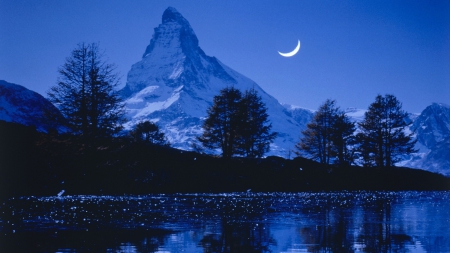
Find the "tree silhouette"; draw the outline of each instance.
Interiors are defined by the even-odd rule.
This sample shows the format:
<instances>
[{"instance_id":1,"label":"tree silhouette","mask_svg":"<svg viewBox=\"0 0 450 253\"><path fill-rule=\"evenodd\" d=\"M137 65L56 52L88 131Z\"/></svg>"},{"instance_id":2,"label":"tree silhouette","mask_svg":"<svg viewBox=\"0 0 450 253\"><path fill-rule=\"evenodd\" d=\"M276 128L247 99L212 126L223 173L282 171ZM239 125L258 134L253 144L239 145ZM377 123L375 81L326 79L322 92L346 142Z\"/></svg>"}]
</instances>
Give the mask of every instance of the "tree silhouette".
<instances>
[{"instance_id":1,"label":"tree silhouette","mask_svg":"<svg viewBox=\"0 0 450 253\"><path fill-rule=\"evenodd\" d=\"M336 106L336 101L328 99L319 107L311 122L307 124L307 128L302 132L303 136L300 141L296 146L298 156L304 155L311 159L316 160L324 164L329 164L333 162L341 164L345 164L353 162L353 155L349 147L353 140L353 133L355 129L354 123L350 121L347 115Z\"/></svg>"},{"instance_id":2,"label":"tree silhouette","mask_svg":"<svg viewBox=\"0 0 450 253\"><path fill-rule=\"evenodd\" d=\"M337 160L336 162L342 165L345 164L350 164L354 162L355 158L355 149L353 148L356 143L356 138L354 134L356 128L355 123L351 121L349 117L343 112L339 111L336 117L333 130L331 139L333 143L333 150Z\"/></svg>"},{"instance_id":3,"label":"tree silhouette","mask_svg":"<svg viewBox=\"0 0 450 253\"><path fill-rule=\"evenodd\" d=\"M358 124L361 131L358 135L359 146L359 150L366 166L376 165L382 167L388 167L392 166L401 159L401 156L415 152L414 146L417 141L412 139L413 133L406 134L405 129L410 125L405 120L408 115L405 111L401 109L402 105L394 95L388 94L384 96L378 95L365 114L364 120Z\"/></svg>"},{"instance_id":4,"label":"tree silhouette","mask_svg":"<svg viewBox=\"0 0 450 253\"><path fill-rule=\"evenodd\" d=\"M75 134L80 135L87 140L93 140L99 138L111 137L116 134L122 129L123 115L124 114L123 105L118 93L115 89L118 84L119 79L115 71L115 66L103 60L104 56L100 51L98 45L94 43L90 44L81 43L75 48L64 64L58 69L59 74L58 83L49 90L47 94L50 101L59 109L66 119L71 130Z\"/></svg>"},{"instance_id":5,"label":"tree silhouette","mask_svg":"<svg viewBox=\"0 0 450 253\"><path fill-rule=\"evenodd\" d=\"M231 158L236 151L236 139L238 134L239 118L239 102L242 97L242 93L233 87L228 87L221 90L219 95L213 97L214 104L209 108L207 113L208 115L203 125L204 133L198 139L206 148L213 149L221 148L222 152L222 156L225 158Z\"/></svg>"},{"instance_id":6,"label":"tree silhouette","mask_svg":"<svg viewBox=\"0 0 450 253\"><path fill-rule=\"evenodd\" d=\"M169 143L166 138L163 132L161 132L158 126L154 123L150 121L145 121L138 123L130 133L134 140L138 141L142 141L148 143L159 145L169 145Z\"/></svg>"},{"instance_id":7,"label":"tree silhouette","mask_svg":"<svg viewBox=\"0 0 450 253\"><path fill-rule=\"evenodd\" d=\"M267 109L261 98L255 89L251 89L245 91L239 105L240 112L239 115L240 119L239 130L239 135L237 141L237 153L247 157L261 157L270 150L270 144L276 136L276 133L270 132L271 128L271 125L268 119Z\"/></svg>"},{"instance_id":8,"label":"tree silhouette","mask_svg":"<svg viewBox=\"0 0 450 253\"><path fill-rule=\"evenodd\" d=\"M222 149L222 157L230 158L234 155L240 155L250 157L262 157L269 149L270 144L276 136L276 133L270 133L271 125L268 119L267 110L261 99L257 94L256 90L252 89L244 92L244 95L237 89L228 87L221 90L220 94L214 97L214 104L208 110L208 115L203 125L204 131L202 136L198 137L203 146L209 149Z\"/></svg>"}]
</instances>

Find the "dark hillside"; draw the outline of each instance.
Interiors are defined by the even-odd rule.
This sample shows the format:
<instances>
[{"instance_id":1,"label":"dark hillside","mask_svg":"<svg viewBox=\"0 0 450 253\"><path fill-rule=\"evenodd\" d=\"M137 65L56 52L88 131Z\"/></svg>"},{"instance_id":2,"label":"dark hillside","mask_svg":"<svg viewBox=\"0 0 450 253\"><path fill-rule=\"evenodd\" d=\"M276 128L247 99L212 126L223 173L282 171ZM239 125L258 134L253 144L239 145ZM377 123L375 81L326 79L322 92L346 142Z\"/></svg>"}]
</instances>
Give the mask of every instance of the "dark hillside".
<instances>
[{"instance_id":1,"label":"dark hillside","mask_svg":"<svg viewBox=\"0 0 450 253\"><path fill-rule=\"evenodd\" d=\"M256 191L283 191L287 192L300 191L365 190L450 190L450 178L437 174L421 170L405 168L364 168L352 166L344 167L335 167L325 166L304 158L289 160L278 157L269 157L262 159L233 158L228 160L192 152L183 151L171 148L135 142L125 138L104 141L95 148L88 147L72 136L39 133L32 128L10 123L0 122L0 144L1 158L0 163L1 197L28 195L55 195L62 190L67 194L137 194L183 192L235 192L251 190Z\"/></svg>"},{"instance_id":2,"label":"dark hillside","mask_svg":"<svg viewBox=\"0 0 450 253\"><path fill-rule=\"evenodd\" d=\"M14 123L7 123L1 120L0 125L0 194L4 196L28 194L30 188L34 186L31 178L35 177L36 175L32 169L35 164L35 153L36 149L35 144L38 135L35 128L29 127Z\"/></svg>"}]
</instances>

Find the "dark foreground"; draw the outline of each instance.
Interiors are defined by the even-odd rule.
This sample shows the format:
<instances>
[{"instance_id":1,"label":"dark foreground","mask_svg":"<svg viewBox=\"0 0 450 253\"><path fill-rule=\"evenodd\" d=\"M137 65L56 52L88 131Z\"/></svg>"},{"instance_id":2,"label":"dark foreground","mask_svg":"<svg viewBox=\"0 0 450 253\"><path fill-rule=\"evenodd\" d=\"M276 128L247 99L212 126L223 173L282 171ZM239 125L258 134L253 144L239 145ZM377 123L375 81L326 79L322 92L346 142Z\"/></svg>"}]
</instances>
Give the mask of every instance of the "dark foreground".
<instances>
[{"instance_id":1,"label":"dark foreground","mask_svg":"<svg viewBox=\"0 0 450 253\"><path fill-rule=\"evenodd\" d=\"M195 252L365 252L450 252L450 191L428 192L345 192L260 193L180 194L164 194L121 196L96 196L24 197L9 199L0 206L0 252Z\"/></svg>"},{"instance_id":2,"label":"dark foreground","mask_svg":"<svg viewBox=\"0 0 450 253\"><path fill-rule=\"evenodd\" d=\"M364 168L353 166L334 167L322 165L308 159L298 158L291 160L275 157L268 157L264 159L252 159L238 158L227 160L193 152L182 151L166 147L156 146L133 142L125 139L115 139L93 148L87 147L72 137L38 133L34 129L15 124L0 122L0 152L1 156L0 185L1 198L6 199L13 196L54 196L63 190L70 195L80 194L99 195L165 193L186 192L244 192L248 190L256 192L289 192L312 191L361 190L387 190L391 191L410 190L450 190L450 178L437 174L421 170L404 168Z\"/></svg>"}]
</instances>

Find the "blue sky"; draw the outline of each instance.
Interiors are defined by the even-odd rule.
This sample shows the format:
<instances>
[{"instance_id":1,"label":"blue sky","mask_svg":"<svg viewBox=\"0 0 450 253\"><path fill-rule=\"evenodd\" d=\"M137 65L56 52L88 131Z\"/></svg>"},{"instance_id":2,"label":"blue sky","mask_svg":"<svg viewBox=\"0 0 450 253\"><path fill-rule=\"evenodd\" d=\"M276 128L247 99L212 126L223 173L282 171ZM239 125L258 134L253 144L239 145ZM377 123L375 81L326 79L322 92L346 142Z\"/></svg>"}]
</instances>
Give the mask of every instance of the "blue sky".
<instances>
[{"instance_id":1,"label":"blue sky","mask_svg":"<svg viewBox=\"0 0 450 253\"><path fill-rule=\"evenodd\" d=\"M190 23L198 38L200 46L207 55L214 56L230 67L255 81L267 92L283 103L288 103L311 109L315 109L328 98L336 99L339 106L348 107L367 108L377 94L395 94L403 104L403 108L410 112L419 112L433 102L450 103L450 1L307 1L293 0L277 1L273 0L225 1L171 1L133 0L129 1L45 0L38 1L0 0L0 78L9 82L20 84L45 96L47 90L56 83L58 67L62 65L73 48L80 42L98 42L112 63L116 64L124 86L130 66L139 61L150 41L154 28L160 24L163 11L169 6L175 7ZM287 52L295 48L297 40L301 40L301 48L298 54L290 58L281 57L276 51Z\"/></svg>"}]
</instances>

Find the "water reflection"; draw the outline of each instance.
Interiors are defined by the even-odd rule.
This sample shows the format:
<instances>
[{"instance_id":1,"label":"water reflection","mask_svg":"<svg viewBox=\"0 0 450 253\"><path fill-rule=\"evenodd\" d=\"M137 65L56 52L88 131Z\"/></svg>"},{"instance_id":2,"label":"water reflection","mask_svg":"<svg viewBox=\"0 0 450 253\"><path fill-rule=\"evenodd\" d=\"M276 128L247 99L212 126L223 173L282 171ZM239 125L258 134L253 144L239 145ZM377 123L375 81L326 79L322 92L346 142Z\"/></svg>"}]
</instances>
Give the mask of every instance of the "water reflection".
<instances>
[{"instance_id":1,"label":"water reflection","mask_svg":"<svg viewBox=\"0 0 450 253\"><path fill-rule=\"evenodd\" d=\"M17 252L220 252L450 252L450 192L338 192L334 193L303 193L287 194L281 193L187 194L140 196L76 196L36 198L30 197L9 200L0 207L0 251Z\"/></svg>"}]
</instances>

